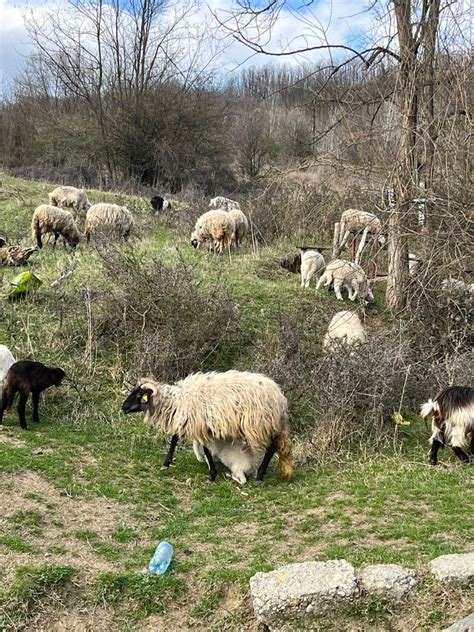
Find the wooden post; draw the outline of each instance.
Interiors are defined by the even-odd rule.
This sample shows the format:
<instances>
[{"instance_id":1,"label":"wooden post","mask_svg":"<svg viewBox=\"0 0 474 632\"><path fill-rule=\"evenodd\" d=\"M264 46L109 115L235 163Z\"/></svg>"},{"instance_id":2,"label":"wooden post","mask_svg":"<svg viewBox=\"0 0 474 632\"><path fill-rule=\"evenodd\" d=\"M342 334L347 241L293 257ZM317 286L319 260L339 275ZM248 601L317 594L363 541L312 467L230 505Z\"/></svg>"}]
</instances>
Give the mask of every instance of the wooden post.
<instances>
[{"instance_id":1,"label":"wooden post","mask_svg":"<svg viewBox=\"0 0 474 632\"><path fill-rule=\"evenodd\" d=\"M369 230L370 229L367 225L363 232L355 257L355 263L359 265L361 260L363 251L365 247ZM355 244L355 239L354 242Z\"/></svg>"},{"instance_id":2,"label":"wooden post","mask_svg":"<svg viewBox=\"0 0 474 632\"><path fill-rule=\"evenodd\" d=\"M336 222L334 226L333 248L333 257L337 258L338 254L340 235L340 223Z\"/></svg>"}]
</instances>

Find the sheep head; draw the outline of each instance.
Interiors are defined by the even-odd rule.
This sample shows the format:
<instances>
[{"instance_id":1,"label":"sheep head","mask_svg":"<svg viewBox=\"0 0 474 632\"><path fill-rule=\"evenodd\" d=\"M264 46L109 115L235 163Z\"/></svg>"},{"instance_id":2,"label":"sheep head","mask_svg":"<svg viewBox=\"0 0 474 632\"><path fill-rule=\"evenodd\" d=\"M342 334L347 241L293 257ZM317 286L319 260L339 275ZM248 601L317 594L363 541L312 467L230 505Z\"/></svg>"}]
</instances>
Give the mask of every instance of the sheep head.
<instances>
[{"instance_id":1,"label":"sheep head","mask_svg":"<svg viewBox=\"0 0 474 632\"><path fill-rule=\"evenodd\" d=\"M156 384L146 380L141 380L138 385L134 388L122 404L122 410L125 414L129 414L139 412L149 412L150 408L153 404L153 397L157 395L157 391Z\"/></svg>"},{"instance_id":2,"label":"sheep head","mask_svg":"<svg viewBox=\"0 0 474 632\"><path fill-rule=\"evenodd\" d=\"M198 233L195 231L192 232L190 241L191 245L196 249L200 246L202 241L199 237Z\"/></svg>"}]
</instances>

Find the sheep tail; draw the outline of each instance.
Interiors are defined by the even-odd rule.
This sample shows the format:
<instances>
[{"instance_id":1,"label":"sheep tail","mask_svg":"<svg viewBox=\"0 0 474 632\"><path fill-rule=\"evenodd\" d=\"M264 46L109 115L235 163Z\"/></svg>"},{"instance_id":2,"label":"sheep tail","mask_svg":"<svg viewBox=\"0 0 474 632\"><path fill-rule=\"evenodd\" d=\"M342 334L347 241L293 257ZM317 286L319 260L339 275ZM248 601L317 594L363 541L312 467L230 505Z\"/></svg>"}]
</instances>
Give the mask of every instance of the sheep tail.
<instances>
[{"instance_id":1,"label":"sheep tail","mask_svg":"<svg viewBox=\"0 0 474 632\"><path fill-rule=\"evenodd\" d=\"M286 434L280 434L277 439L277 447L276 451L279 458L279 466L281 477L285 480L291 479L294 470L292 460L292 443L289 435L285 433Z\"/></svg>"},{"instance_id":2,"label":"sheep tail","mask_svg":"<svg viewBox=\"0 0 474 632\"><path fill-rule=\"evenodd\" d=\"M34 215L33 222L33 238L36 238L37 246L41 249L43 245L42 243L41 234L41 229L39 219L35 216Z\"/></svg>"}]
</instances>

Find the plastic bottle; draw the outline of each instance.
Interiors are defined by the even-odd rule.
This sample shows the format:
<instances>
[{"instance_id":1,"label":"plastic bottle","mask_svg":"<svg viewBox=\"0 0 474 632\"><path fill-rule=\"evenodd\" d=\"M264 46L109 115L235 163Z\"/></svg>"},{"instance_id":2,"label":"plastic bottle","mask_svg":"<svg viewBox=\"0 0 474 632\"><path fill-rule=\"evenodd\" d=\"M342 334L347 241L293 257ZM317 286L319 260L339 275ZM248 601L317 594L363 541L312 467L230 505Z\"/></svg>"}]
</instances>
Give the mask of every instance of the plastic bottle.
<instances>
[{"instance_id":1,"label":"plastic bottle","mask_svg":"<svg viewBox=\"0 0 474 632\"><path fill-rule=\"evenodd\" d=\"M161 541L157 547L148 567L149 574L159 575L163 575L167 570L172 558L173 554L173 549L172 545L165 541Z\"/></svg>"}]
</instances>

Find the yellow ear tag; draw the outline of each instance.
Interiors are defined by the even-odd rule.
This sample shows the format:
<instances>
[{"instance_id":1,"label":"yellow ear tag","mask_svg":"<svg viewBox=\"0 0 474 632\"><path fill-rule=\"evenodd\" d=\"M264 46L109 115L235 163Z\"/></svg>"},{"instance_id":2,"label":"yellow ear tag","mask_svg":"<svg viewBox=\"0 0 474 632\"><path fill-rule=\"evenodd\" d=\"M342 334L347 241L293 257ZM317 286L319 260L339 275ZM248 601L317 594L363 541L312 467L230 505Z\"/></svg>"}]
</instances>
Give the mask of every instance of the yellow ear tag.
<instances>
[{"instance_id":1,"label":"yellow ear tag","mask_svg":"<svg viewBox=\"0 0 474 632\"><path fill-rule=\"evenodd\" d=\"M146 394L145 393L142 397L142 401L145 402L149 401L148 400L148 395Z\"/></svg>"}]
</instances>

